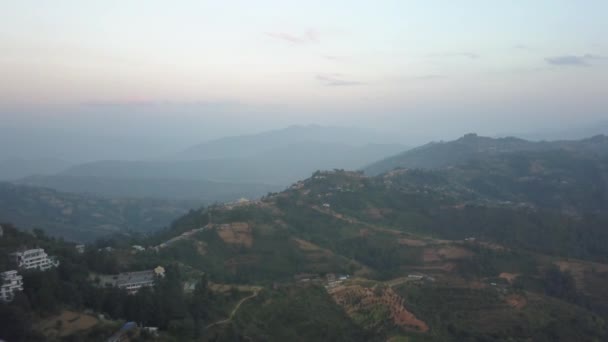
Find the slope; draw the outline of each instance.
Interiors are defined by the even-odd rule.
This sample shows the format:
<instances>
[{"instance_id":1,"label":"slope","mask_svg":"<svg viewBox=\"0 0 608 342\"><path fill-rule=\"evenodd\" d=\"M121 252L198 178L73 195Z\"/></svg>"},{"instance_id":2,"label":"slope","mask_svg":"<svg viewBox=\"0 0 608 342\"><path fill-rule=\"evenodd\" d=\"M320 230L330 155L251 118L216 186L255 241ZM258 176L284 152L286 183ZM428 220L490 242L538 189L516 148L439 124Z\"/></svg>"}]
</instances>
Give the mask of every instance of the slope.
<instances>
[{"instance_id":1,"label":"slope","mask_svg":"<svg viewBox=\"0 0 608 342\"><path fill-rule=\"evenodd\" d=\"M476 158L482 158L509 152L532 151L566 150L592 154L597 153L606 154L608 143L608 136L600 135L594 137L580 140L565 141L545 141L535 142L512 137L498 138L481 137L474 134L467 134L459 139L447 142L430 143L371 164L364 168L365 174L376 175L398 168L420 168L431 169L449 167Z\"/></svg>"}]
</instances>

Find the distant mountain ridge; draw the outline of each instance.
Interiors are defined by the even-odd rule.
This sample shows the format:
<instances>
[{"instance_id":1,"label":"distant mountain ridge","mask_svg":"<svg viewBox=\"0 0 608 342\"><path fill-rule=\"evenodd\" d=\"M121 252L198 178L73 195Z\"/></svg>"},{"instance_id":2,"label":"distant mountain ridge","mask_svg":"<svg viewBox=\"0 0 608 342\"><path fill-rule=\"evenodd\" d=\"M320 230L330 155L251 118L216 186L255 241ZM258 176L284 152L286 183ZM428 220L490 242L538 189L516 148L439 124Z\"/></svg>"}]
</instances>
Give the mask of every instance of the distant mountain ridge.
<instances>
[{"instance_id":1,"label":"distant mountain ridge","mask_svg":"<svg viewBox=\"0 0 608 342\"><path fill-rule=\"evenodd\" d=\"M189 200L201 204L217 202L233 201L242 197L251 198L256 198L270 192L281 190L280 186L250 183L240 183L214 182L201 179L169 179L148 177L136 178L105 177L70 175L58 174L60 175L26 177L15 182L15 184L44 187L72 193L86 193L109 198L151 198L173 200Z\"/></svg>"},{"instance_id":2,"label":"distant mountain ridge","mask_svg":"<svg viewBox=\"0 0 608 342\"><path fill-rule=\"evenodd\" d=\"M0 182L0 222L12 222L26 229L38 228L44 230L50 236L60 236L68 240L79 241L90 241L105 236L115 234L127 234L131 232L148 233L166 227L176 218L199 206L195 202L152 199L107 199L93 195L68 193L61 192L46 188L29 186Z\"/></svg>"},{"instance_id":3,"label":"distant mountain ridge","mask_svg":"<svg viewBox=\"0 0 608 342\"><path fill-rule=\"evenodd\" d=\"M194 146L178 154L155 160L111 160L91 162L73 166L54 175L27 177L18 181L18 183L50 187L63 191L93 193L104 196L196 199L213 202L233 200L240 197L256 198L267 193L280 190L292 183L306 177L316 170L333 169L356 169L382 158L406 149L403 145L389 142L398 140L370 130L310 125L306 126L292 126L284 129L249 135L222 138Z\"/></svg>"},{"instance_id":4,"label":"distant mountain ridge","mask_svg":"<svg viewBox=\"0 0 608 342\"><path fill-rule=\"evenodd\" d=\"M60 159L46 158L48 159L33 159L11 158L9 159L0 160L0 181L9 181L32 175L41 175L54 174L67 169L74 164Z\"/></svg>"},{"instance_id":5,"label":"distant mountain ridge","mask_svg":"<svg viewBox=\"0 0 608 342\"><path fill-rule=\"evenodd\" d=\"M383 132L355 128L337 127L330 127L315 125L294 125L283 129L268 131L260 133L220 138L189 147L175 156L175 158L192 160L237 158L252 157L269 152L278 148L284 148L291 145L322 143L331 144L337 143L354 146L361 146L369 144L388 145L399 143L399 138Z\"/></svg>"},{"instance_id":6,"label":"distant mountain ridge","mask_svg":"<svg viewBox=\"0 0 608 342\"><path fill-rule=\"evenodd\" d=\"M470 159L510 152L525 151L545 151L562 149L587 153L608 153L608 137L604 135L598 135L587 139L577 140L544 141L536 142L513 137L497 138L482 137L471 132L456 140L447 142L433 142L379 161L362 168L367 175L377 175L397 168L428 169L441 168L468 161Z\"/></svg>"}]
</instances>

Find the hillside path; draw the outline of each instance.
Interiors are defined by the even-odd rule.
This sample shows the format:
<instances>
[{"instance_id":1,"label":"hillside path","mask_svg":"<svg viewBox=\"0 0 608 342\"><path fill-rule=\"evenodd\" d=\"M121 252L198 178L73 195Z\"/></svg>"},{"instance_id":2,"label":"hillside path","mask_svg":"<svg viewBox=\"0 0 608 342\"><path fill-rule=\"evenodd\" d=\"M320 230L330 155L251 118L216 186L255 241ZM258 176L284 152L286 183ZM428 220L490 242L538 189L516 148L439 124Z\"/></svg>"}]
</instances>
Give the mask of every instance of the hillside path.
<instances>
[{"instance_id":1,"label":"hillside path","mask_svg":"<svg viewBox=\"0 0 608 342\"><path fill-rule=\"evenodd\" d=\"M244 298L239 301L231 312L228 318L212 323L205 327L205 329L208 329L214 326L229 323L233 318L239 309L242 304L248 300L255 298L259 293L261 289L256 289L253 294Z\"/></svg>"}]
</instances>

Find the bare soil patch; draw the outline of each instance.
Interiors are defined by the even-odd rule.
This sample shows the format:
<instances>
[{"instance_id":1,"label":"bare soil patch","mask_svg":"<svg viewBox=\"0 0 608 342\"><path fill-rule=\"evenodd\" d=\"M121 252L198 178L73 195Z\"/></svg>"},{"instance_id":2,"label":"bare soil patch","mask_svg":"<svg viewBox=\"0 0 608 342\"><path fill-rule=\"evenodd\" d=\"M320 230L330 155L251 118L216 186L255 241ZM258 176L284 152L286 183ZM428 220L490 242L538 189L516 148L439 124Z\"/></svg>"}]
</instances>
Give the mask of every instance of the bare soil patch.
<instances>
[{"instance_id":1,"label":"bare soil patch","mask_svg":"<svg viewBox=\"0 0 608 342\"><path fill-rule=\"evenodd\" d=\"M423 262L425 263L429 263L441 261L441 258L439 254L435 248L425 248L423 252Z\"/></svg>"},{"instance_id":2,"label":"bare soil patch","mask_svg":"<svg viewBox=\"0 0 608 342\"><path fill-rule=\"evenodd\" d=\"M225 243L232 244L242 245L247 247L251 247L253 243L252 230L251 226L245 222L235 222L233 223L221 225L217 228L217 232L219 236Z\"/></svg>"},{"instance_id":3,"label":"bare soil patch","mask_svg":"<svg viewBox=\"0 0 608 342\"><path fill-rule=\"evenodd\" d=\"M519 274L503 272L499 274L499 278L505 279L507 281L511 284L516 280L519 275Z\"/></svg>"},{"instance_id":4,"label":"bare soil patch","mask_svg":"<svg viewBox=\"0 0 608 342\"><path fill-rule=\"evenodd\" d=\"M405 238L399 238L398 241L399 244L411 247L423 247L428 245L428 243L426 241L422 240L411 239Z\"/></svg>"},{"instance_id":5,"label":"bare soil patch","mask_svg":"<svg viewBox=\"0 0 608 342\"><path fill-rule=\"evenodd\" d=\"M455 246L447 247L440 248L437 252L443 259L452 260L459 260L471 258L474 254L469 250L461 247Z\"/></svg>"},{"instance_id":6,"label":"bare soil patch","mask_svg":"<svg viewBox=\"0 0 608 342\"><path fill-rule=\"evenodd\" d=\"M366 288L359 285L353 285L351 286L341 286L329 291L335 302L344 308L347 313L351 317L358 313L364 313L369 310L378 305L385 306L389 311L390 318L394 324L408 330L422 332L427 332L429 329L428 325L406 309L404 299L397 294L391 287L375 288Z\"/></svg>"},{"instance_id":7,"label":"bare soil patch","mask_svg":"<svg viewBox=\"0 0 608 342\"><path fill-rule=\"evenodd\" d=\"M299 249L301 249L303 251L317 251L322 249L318 246L308 241L302 239L294 238L293 241L295 241Z\"/></svg>"},{"instance_id":8,"label":"bare soil patch","mask_svg":"<svg viewBox=\"0 0 608 342\"><path fill-rule=\"evenodd\" d=\"M505 299L506 303L510 306L517 309L523 309L527 304L527 300L524 296L516 294L508 295Z\"/></svg>"},{"instance_id":9,"label":"bare soil patch","mask_svg":"<svg viewBox=\"0 0 608 342\"><path fill-rule=\"evenodd\" d=\"M52 337L57 337L55 336L63 337L71 335L77 332L87 330L98 324L99 320L96 318L90 315L72 311L64 310L58 315L46 319L40 322L37 327L45 336Z\"/></svg>"}]
</instances>

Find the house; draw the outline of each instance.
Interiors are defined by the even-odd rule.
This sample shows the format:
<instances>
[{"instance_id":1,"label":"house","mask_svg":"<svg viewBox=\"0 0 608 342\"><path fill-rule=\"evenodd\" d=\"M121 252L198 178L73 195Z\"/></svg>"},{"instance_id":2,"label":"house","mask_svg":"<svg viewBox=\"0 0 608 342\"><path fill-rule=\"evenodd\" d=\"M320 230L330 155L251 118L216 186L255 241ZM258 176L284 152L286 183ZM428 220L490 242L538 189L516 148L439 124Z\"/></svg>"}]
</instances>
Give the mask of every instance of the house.
<instances>
[{"instance_id":1,"label":"house","mask_svg":"<svg viewBox=\"0 0 608 342\"><path fill-rule=\"evenodd\" d=\"M120 273L116 280L116 287L127 290L129 293L133 294L143 287L149 287L154 286L156 277L155 271L151 270L144 271L130 272Z\"/></svg>"},{"instance_id":2,"label":"house","mask_svg":"<svg viewBox=\"0 0 608 342\"><path fill-rule=\"evenodd\" d=\"M408 277L409 279L416 280L420 280L424 278L424 276L419 274L409 274Z\"/></svg>"},{"instance_id":3,"label":"house","mask_svg":"<svg viewBox=\"0 0 608 342\"><path fill-rule=\"evenodd\" d=\"M159 328L157 327L143 327L142 330L147 333L153 337L158 337L159 335Z\"/></svg>"},{"instance_id":4,"label":"house","mask_svg":"<svg viewBox=\"0 0 608 342\"><path fill-rule=\"evenodd\" d=\"M85 245L83 244L79 244L75 246L76 251L80 254L83 254L85 251Z\"/></svg>"},{"instance_id":5,"label":"house","mask_svg":"<svg viewBox=\"0 0 608 342\"><path fill-rule=\"evenodd\" d=\"M42 271L47 270L51 268L59 266L59 262L52 257L48 256L48 255L42 248L32 249L10 254L14 257L19 268L28 270L33 269L37 269Z\"/></svg>"},{"instance_id":6,"label":"house","mask_svg":"<svg viewBox=\"0 0 608 342\"><path fill-rule=\"evenodd\" d=\"M339 275L338 278L338 280L343 281L347 280L351 277L348 275Z\"/></svg>"},{"instance_id":7,"label":"house","mask_svg":"<svg viewBox=\"0 0 608 342\"><path fill-rule=\"evenodd\" d=\"M332 206L328 203L323 203L323 207L325 208L329 208Z\"/></svg>"},{"instance_id":8,"label":"house","mask_svg":"<svg viewBox=\"0 0 608 342\"><path fill-rule=\"evenodd\" d=\"M162 266L158 266L153 270L156 276L159 277L164 278L165 274L165 270Z\"/></svg>"},{"instance_id":9,"label":"house","mask_svg":"<svg viewBox=\"0 0 608 342\"><path fill-rule=\"evenodd\" d=\"M136 252L140 252L145 251L145 248L139 245L133 245L132 247Z\"/></svg>"},{"instance_id":10,"label":"house","mask_svg":"<svg viewBox=\"0 0 608 342\"><path fill-rule=\"evenodd\" d=\"M0 278L1 282L0 289L0 300L5 302L9 302L13 300L15 291L23 291L23 285L22 276L18 274L17 270L12 270L0 273Z\"/></svg>"}]
</instances>

